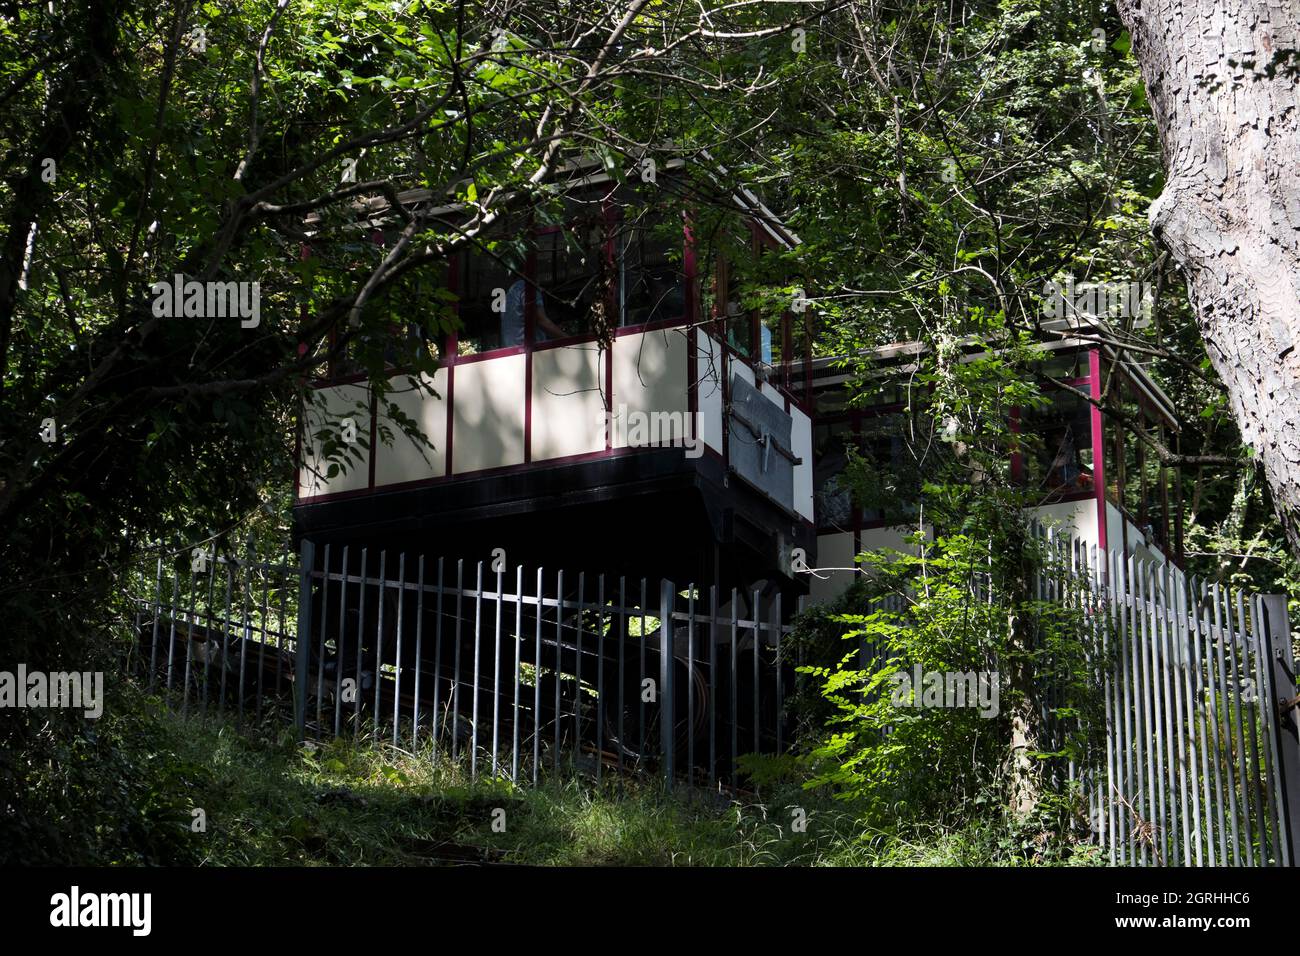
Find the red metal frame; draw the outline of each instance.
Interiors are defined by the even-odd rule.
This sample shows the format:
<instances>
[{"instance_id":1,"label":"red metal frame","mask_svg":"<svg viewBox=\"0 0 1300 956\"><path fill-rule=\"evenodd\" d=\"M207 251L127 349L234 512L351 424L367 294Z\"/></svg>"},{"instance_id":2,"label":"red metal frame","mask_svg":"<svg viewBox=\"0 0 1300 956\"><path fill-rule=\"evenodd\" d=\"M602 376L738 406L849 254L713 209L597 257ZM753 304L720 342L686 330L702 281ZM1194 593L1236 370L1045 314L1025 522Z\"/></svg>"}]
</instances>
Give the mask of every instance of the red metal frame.
<instances>
[{"instance_id":1,"label":"red metal frame","mask_svg":"<svg viewBox=\"0 0 1300 956\"><path fill-rule=\"evenodd\" d=\"M1094 400L1091 409L1091 417L1093 452L1093 492L1097 502L1098 516L1098 550L1104 554L1108 549L1108 517L1106 505L1105 442L1104 418L1100 403L1102 395L1100 353L1097 348L1088 349L1090 397Z\"/></svg>"}]
</instances>

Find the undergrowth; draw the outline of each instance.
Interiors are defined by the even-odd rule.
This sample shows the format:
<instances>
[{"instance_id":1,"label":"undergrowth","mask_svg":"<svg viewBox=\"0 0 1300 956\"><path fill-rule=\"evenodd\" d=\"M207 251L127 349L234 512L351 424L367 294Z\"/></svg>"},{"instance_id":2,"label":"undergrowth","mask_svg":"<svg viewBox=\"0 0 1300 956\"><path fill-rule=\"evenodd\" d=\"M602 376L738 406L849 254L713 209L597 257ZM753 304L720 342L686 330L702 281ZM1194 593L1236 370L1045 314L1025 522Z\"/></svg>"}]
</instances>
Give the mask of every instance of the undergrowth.
<instances>
[{"instance_id":1,"label":"undergrowth","mask_svg":"<svg viewBox=\"0 0 1300 956\"><path fill-rule=\"evenodd\" d=\"M1012 865L1097 862L1086 848L1046 855L1033 833L996 820L897 826L865 819L849 804L810 794L793 783L773 784L752 795L679 787L669 791L653 780L608 774L600 785L578 772L551 775L534 788L469 777L464 763L369 740L298 744L281 724L236 728L216 718L182 717L137 692L124 714L121 704L94 725L93 740L69 747L72 763L30 765L9 754L9 771L24 779L26 799L9 804L0 824L0 855L15 862L129 865L439 865L463 862L546 865L847 866ZM62 820L35 820L31 801L62 794Z\"/></svg>"}]
</instances>

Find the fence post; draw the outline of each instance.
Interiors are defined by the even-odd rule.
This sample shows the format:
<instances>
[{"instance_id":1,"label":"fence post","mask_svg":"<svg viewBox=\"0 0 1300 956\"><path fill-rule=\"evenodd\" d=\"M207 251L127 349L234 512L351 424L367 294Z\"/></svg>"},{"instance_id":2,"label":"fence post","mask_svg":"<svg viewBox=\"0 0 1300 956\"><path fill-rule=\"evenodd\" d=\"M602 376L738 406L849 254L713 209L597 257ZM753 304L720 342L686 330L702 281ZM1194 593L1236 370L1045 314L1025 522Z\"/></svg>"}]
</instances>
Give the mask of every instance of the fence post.
<instances>
[{"instance_id":1,"label":"fence post","mask_svg":"<svg viewBox=\"0 0 1300 956\"><path fill-rule=\"evenodd\" d=\"M1260 596L1265 625L1264 633L1272 679L1272 698L1266 704L1275 711L1276 740L1279 753L1279 765L1276 769L1280 779L1282 803L1280 810L1285 828L1286 865L1300 866L1300 855L1297 851L1296 837L1300 835L1300 739L1298 733L1296 708L1280 710L1280 706L1293 700L1297 695L1287 596L1274 594Z\"/></svg>"},{"instance_id":2,"label":"fence post","mask_svg":"<svg viewBox=\"0 0 1300 956\"><path fill-rule=\"evenodd\" d=\"M315 543L305 538L301 541L299 572L300 582L297 624L295 682L294 691L296 735L299 742L305 740L305 729L310 646L311 642L311 582L314 565Z\"/></svg>"},{"instance_id":3,"label":"fence post","mask_svg":"<svg viewBox=\"0 0 1300 956\"><path fill-rule=\"evenodd\" d=\"M660 677L658 690L661 728L661 746L666 789L672 790L674 771L674 682L673 653L674 647L672 618L674 591L671 581L663 580L661 584L660 620Z\"/></svg>"}]
</instances>

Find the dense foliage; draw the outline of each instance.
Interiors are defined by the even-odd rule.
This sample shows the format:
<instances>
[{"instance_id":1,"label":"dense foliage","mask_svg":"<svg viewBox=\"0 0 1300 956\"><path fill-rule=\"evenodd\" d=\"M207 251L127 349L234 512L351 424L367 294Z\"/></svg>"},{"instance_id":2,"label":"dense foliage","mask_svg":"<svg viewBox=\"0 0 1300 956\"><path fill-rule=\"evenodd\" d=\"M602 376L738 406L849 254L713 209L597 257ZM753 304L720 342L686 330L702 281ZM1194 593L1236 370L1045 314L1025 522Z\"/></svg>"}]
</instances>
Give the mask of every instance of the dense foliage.
<instances>
[{"instance_id":1,"label":"dense foliage","mask_svg":"<svg viewBox=\"0 0 1300 956\"><path fill-rule=\"evenodd\" d=\"M845 623L942 661L965 660L986 638L1007 648L1011 633L966 621L955 646L931 640L958 609L949 591L975 554L1004 554L1008 506L1006 411L1035 401L1027 386L1045 282L1061 276L1155 282L1161 293L1152 325L1121 330L1188 421L1179 452L1159 451L1188 474L1187 534L1197 572L1270 590L1300 586L1255 469L1244 458L1176 277L1146 232L1146 209L1162 183L1154 132L1126 38L1112 7L1085 1L1009 0L711 4L574 2L91 0L0 5L0 584L6 658L44 667L117 667L110 635L130 614L122 568L160 537L197 541L233 530L269 541L285 531L298 445L317 443L332 468L346 468L359 454L330 433L303 434L304 386L320 368L347 356L382 394L399 312L432 339L452 321L443 284L449 256L466 246L507 259L520 253L508 223L520 209L556 216L570 159L595 156L620 179L635 181L644 158L694 160L703 169L692 211L699 236L733 256L751 307L777 313L803 288L812 302L810 333L818 354L854 355L871 346L916 339L929 348L911 383L908 489L938 530L924 573L936 575L935 605L898 619L854 612ZM2 821L39 845L52 806L75 812L78 766L120 746L77 725L4 714L0 735ZM174 276L260 284L260 321L167 319L156 314L153 286ZM744 182L787 220L803 244L782 256L746 263L726 231L728 186ZM1000 345L1002 358L970 366L951 361L952 349L972 335ZM882 465L861 459L854 472L861 494L876 493ZM421 348L406 356L412 375L434 369L437 356ZM393 201L415 189L436 200L408 214ZM879 593L911 566L877 565ZM924 762L930 726L919 724L910 760ZM851 701L862 734L883 717ZM66 769L40 785L26 786L35 767ZM942 745L953 753L971 741L960 727ZM666 191L652 201L679 212L682 198ZM871 369L851 363L868 395ZM883 766L871 744L854 753Z\"/></svg>"}]
</instances>

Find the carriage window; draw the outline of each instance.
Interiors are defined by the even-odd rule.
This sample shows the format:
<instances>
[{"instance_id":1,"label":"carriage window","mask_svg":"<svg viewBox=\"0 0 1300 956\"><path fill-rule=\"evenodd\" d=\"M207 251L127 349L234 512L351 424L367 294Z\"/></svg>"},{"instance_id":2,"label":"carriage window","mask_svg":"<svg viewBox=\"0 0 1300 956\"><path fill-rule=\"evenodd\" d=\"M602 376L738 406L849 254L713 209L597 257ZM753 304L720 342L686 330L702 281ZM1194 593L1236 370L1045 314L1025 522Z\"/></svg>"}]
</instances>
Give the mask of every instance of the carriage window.
<instances>
[{"instance_id":1,"label":"carriage window","mask_svg":"<svg viewBox=\"0 0 1300 956\"><path fill-rule=\"evenodd\" d=\"M816 490L815 506L819 531L825 533L875 525L888 521L905 520L915 514L920 485L917 471L909 456L903 431L905 419L898 415L862 416L856 434L850 421L817 424L814 428L814 479Z\"/></svg>"},{"instance_id":2,"label":"carriage window","mask_svg":"<svg viewBox=\"0 0 1300 956\"><path fill-rule=\"evenodd\" d=\"M869 377L865 374L852 386L854 390L851 401L855 407L866 409L895 405L905 405L908 397L907 386L900 385L891 378L882 378L878 373Z\"/></svg>"},{"instance_id":3,"label":"carriage window","mask_svg":"<svg viewBox=\"0 0 1300 956\"><path fill-rule=\"evenodd\" d=\"M714 247L715 253L720 259L719 279L720 291L726 297L719 302L720 316L723 320L726 344L738 354L747 358L755 358L760 342L755 341L756 310L744 307L742 291L754 282L757 258L752 228L749 222L730 219L722 226L715 238Z\"/></svg>"},{"instance_id":4,"label":"carriage window","mask_svg":"<svg viewBox=\"0 0 1300 956\"><path fill-rule=\"evenodd\" d=\"M397 322L389 324L385 350L385 362L388 367L407 368L423 355L427 355L437 362L441 357L442 352L440 339L432 336L417 323L402 323Z\"/></svg>"},{"instance_id":5,"label":"carriage window","mask_svg":"<svg viewBox=\"0 0 1300 956\"><path fill-rule=\"evenodd\" d=\"M436 277L416 272L399 284L385 289L374 302L386 319L384 345L384 362L388 368L408 368L425 357L440 360L443 350L443 334L441 330L442 304L427 291L435 282L439 285L445 284L445 275L441 273Z\"/></svg>"},{"instance_id":6,"label":"carriage window","mask_svg":"<svg viewBox=\"0 0 1300 956\"><path fill-rule=\"evenodd\" d=\"M726 304L726 326L727 344L738 353L748 358L753 355L752 316L750 312L744 310L737 298L733 296Z\"/></svg>"},{"instance_id":7,"label":"carriage window","mask_svg":"<svg viewBox=\"0 0 1300 956\"><path fill-rule=\"evenodd\" d=\"M604 300L605 274L603 231L593 217L588 217L561 228L553 228L538 235L536 252L538 296L534 303L535 342L586 334L593 330L592 311L596 303Z\"/></svg>"},{"instance_id":8,"label":"carriage window","mask_svg":"<svg viewBox=\"0 0 1300 956\"><path fill-rule=\"evenodd\" d=\"M621 311L620 324L625 326L682 319L685 314L685 279L681 269L683 237L681 227L645 212L637 220L626 222L621 233L620 280Z\"/></svg>"},{"instance_id":9,"label":"carriage window","mask_svg":"<svg viewBox=\"0 0 1300 956\"><path fill-rule=\"evenodd\" d=\"M458 337L458 351L460 355L471 355L523 344L525 289L527 285L521 265L513 265L503 252L500 257L477 250L463 252L459 257L458 316L461 325Z\"/></svg>"},{"instance_id":10,"label":"carriage window","mask_svg":"<svg viewBox=\"0 0 1300 956\"><path fill-rule=\"evenodd\" d=\"M1031 410L1023 416L1021 424L1026 465L1026 477L1029 487L1048 497L1062 496L1092 489L1093 457L1091 422L1091 406L1083 397L1064 390L1056 390L1048 393L1049 404L1045 408Z\"/></svg>"},{"instance_id":11,"label":"carriage window","mask_svg":"<svg viewBox=\"0 0 1300 956\"><path fill-rule=\"evenodd\" d=\"M1170 503L1168 470L1154 453L1149 456L1148 467L1151 478L1151 490L1148 505L1148 522L1158 543L1166 548L1170 545L1169 524L1169 509ZM1162 442L1166 437L1162 426L1159 434Z\"/></svg>"},{"instance_id":12,"label":"carriage window","mask_svg":"<svg viewBox=\"0 0 1300 956\"><path fill-rule=\"evenodd\" d=\"M862 519L865 524L907 519L916 514L920 491L920 481L915 463L908 451L905 436L906 417L896 414L863 416L859 439L866 476L863 482Z\"/></svg>"},{"instance_id":13,"label":"carriage window","mask_svg":"<svg viewBox=\"0 0 1300 956\"><path fill-rule=\"evenodd\" d=\"M817 391L815 398L816 414L821 417L826 417L838 413L843 412L847 409L849 397L845 388L841 387L833 387Z\"/></svg>"},{"instance_id":14,"label":"carriage window","mask_svg":"<svg viewBox=\"0 0 1300 956\"><path fill-rule=\"evenodd\" d=\"M757 344L757 357L764 365L773 366L785 360L786 303L765 297L761 308L757 311L759 340ZM756 266L759 281L767 285L785 275L770 240L759 240L757 244Z\"/></svg>"},{"instance_id":15,"label":"carriage window","mask_svg":"<svg viewBox=\"0 0 1300 956\"><path fill-rule=\"evenodd\" d=\"M798 363L808 361L811 357L812 352L809 332L811 327L810 314L807 310L802 313L794 313L790 319L792 350L788 360Z\"/></svg>"},{"instance_id":16,"label":"carriage window","mask_svg":"<svg viewBox=\"0 0 1300 956\"><path fill-rule=\"evenodd\" d=\"M1130 478L1140 486L1138 509L1134 514L1140 527L1157 544L1167 546L1169 542L1168 529L1168 474L1157 453L1135 434L1132 441L1138 445L1137 454L1140 469L1140 482ZM1163 426L1147 419L1143 424L1150 435L1162 442L1166 440Z\"/></svg>"},{"instance_id":17,"label":"carriage window","mask_svg":"<svg viewBox=\"0 0 1300 956\"><path fill-rule=\"evenodd\" d=\"M1045 377L1060 381L1067 380L1075 380L1087 377L1089 373L1088 355L1087 351L1072 351L1068 352L1052 352L1044 359L1042 371Z\"/></svg>"},{"instance_id":18,"label":"carriage window","mask_svg":"<svg viewBox=\"0 0 1300 956\"><path fill-rule=\"evenodd\" d=\"M851 491L845 471L849 461L849 449L855 440L849 422L816 424L814 435L814 481L816 489L816 512L819 531L852 531L852 504Z\"/></svg>"},{"instance_id":19,"label":"carriage window","mask_svg":"<svg viewBox=\"0 0 1300 956\"><path fill-rule=\"evenodd\" d=\"M784 337L782 317L779 313L775 315L764 316L760 324L760 347L759 356L762 362L770 366L780 363L783 359L784 345Z\"/></svg>"},{"instance_id":20,"label":"carriage window","mask_svg":"<svg viewBox=\"0 0 1300 956\"><path fill-rule=\"evenodd\" d=\"M1122 445L1122 466L1121 479L1123 488L1122 505L1136 521L1140 521L1144 508L1143 482L1145 463L1145 447L1140 438L1133 431L1132 426L1124 425L1120 430ZM1142 411L1135 401L1125 400L1122 405L1125 420L1129 422L1142 422Z\"/></svg>"},{"instance_id":21,"label":"carriage window","mask_svg":"<svg viewBox=\"0 0 1300 956\"><path fill-rule=\"evenodd\" d=\"M1105 451L1105 470L1106 496L1108 500L1117 505L1121 503L1121 489L1123 482L1122 470L1124 443L1124 430L1119 420L1109 413L1104 419ZM1111 402L1115 404L1113 397Z\"/></svg>"},{"instance_id":22,"label":"carriage window","mask_svg":"<svg viewBox=\"0 0 1300 956\"><path fill-rule=\"evenodd\" d=\"M384 366L388 370L409 368L424 353L436 361L441 358L441 342L420 327L419 323L409 323L393 320L388 322L379 330L358 333L348 341L343 353L330 369L329 376L334 379L353 377L363 374L368 367L363 358L373 360L377 347L382 350Z\"/></svg>"},{"instance_id":23,"label":"carriage window","mask_svg":"<svg viewBox=\"0 0 1300 956\"><path fill-rule=\"evenodd\" d=\"M1122 507L1133 524L1154 543L1167 547L1170 543L1170 483L1172 477L1155 452L1134 428L1139 425L1149 435L1163 442L1168 438L1161 423L1141 405L1127 389L1111 399L1118 414L1107 415L1105 422L1107 446L1107 499Z\"/></svg>"},{"instance_id":24,"label":"carriage window","mask_svg":"<svg viewBox=\"0 0 1300 956\"><path fill-rule=\"evenodd\" d=\"M330 364L327 371L327 377L331 380L336 380L352 377L360 374L364 371L364 367L357 358L359 346L356 340L352 339L347 344L342 351Z\"/></svg>"}]
</instances>

